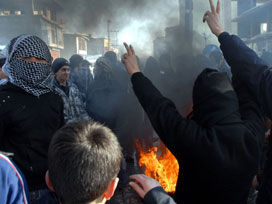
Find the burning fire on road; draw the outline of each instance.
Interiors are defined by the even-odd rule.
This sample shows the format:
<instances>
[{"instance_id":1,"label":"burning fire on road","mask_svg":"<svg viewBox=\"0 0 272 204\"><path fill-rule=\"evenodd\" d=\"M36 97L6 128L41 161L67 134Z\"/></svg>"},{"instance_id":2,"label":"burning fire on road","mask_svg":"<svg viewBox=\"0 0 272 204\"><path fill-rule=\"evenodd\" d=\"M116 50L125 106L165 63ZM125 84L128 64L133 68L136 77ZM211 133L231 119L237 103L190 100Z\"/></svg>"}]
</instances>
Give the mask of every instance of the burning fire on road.
<instances>
[{"instance_id":1,"label":"burning fire on road","mask_svg":"<svg viewBox=\"0 0 272 204\"><path fill-rule=\"evenodd\" d=\"M149 149L146 151L144 151L139 141L137 141L136 146L138 151L139 159L139 166L144 168L145 169L144 174L155 179L160 183L166 192L171 194L175 192L176 190L176 185L178 177L179 167L179 166L178 162L174 156L167 148L162 142L160 146L161 147L153 147Z\"/></svg>"}]
</instances>

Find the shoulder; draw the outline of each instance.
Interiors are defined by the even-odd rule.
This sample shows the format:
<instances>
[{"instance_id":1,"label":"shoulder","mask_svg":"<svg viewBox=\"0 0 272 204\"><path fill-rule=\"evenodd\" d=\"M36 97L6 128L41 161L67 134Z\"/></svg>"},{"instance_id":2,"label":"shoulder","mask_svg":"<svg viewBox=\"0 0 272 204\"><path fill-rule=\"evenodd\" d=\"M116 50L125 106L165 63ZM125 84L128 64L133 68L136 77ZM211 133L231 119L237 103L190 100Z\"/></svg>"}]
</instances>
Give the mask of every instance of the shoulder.
<instances>
[{"instance_id":1,"label":"shoulder","mask_svg":"<svg viewBox=\"0 0 272 204\"><path fill-rule=\"evenodd\" d=\"M22 174L9 158L5 156L2 154L0 154L0 170L1 180L2 182L6 181L6 185L5 183L6 188L1 188L0 191L1 196L5 197L1 199L7 200L7 202L21 203L28 204L27 197L28 192L24 176Z\"/></svg>"}]
</instances>

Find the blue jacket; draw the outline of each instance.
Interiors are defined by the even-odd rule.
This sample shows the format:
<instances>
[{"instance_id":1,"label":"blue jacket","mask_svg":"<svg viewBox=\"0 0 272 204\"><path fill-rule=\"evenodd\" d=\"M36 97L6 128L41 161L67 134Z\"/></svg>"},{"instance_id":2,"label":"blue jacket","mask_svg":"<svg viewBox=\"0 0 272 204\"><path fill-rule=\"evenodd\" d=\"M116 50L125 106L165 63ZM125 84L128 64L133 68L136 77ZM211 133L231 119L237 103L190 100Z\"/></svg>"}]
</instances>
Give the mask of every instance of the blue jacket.
<instances>
[{"instance_id":1,"label":"blue jacket","mask_svg":"<svg viewBox=\"0 0 272 204\"><path fill-rule=\"evenodd\" d=\"M263 113L271 119L272 117L272 69L268 67L266 63L251 49L237 36L233 35L229 35L226 31L219 36L220 47L228 64L230 65L233 77L237 78L247 89L252 96L254 96L255 101L261 106Z\"/></svg>"},{"instance_id":2,"label":"blue jacket","mask_svg":"<svg viewBox=\"0 0 272 204\"><path fill-rule=\"evenodd\" d=\"M224 55L226 60L231 67L232 73L235 80L242 84L243 88L253 96L253 100L257 102L261 107L263 114L267 116L272 120L272 69L268 67L266 63L260 58L257 55L253 50L246 46L246 44L238 37L234 35L230 35L224 31L219 37L219 41L221 44L221 49ZM264 183L260 187L256 204L268 203L272 203L272 164L271 166L272 158L272 141L270 138L270 146L268 152L268 157L265 165L264 174Z\"/></svg>"},{"instance_id":3,"label":"blue jacket","mask_svg":"<svg viewBox=\"0 0 272 204\"><path fill-rule=\"evenodd\" d=\"M23 175L20 171L10 159L4 155L0 153L0 176L1 180L0 185L0 193L1 203L12 204L14 203L19 204L25 204L29 203L28 200L28 190L27 185L25 179Z\"/></svg>"}]
</instances>

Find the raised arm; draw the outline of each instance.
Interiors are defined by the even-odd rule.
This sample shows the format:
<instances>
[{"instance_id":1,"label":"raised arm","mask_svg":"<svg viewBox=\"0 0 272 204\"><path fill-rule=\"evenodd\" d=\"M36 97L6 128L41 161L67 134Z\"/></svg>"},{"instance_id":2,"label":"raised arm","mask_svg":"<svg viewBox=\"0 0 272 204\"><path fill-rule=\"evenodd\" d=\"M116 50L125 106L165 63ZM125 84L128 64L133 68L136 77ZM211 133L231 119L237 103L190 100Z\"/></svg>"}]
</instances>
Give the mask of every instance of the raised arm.
<instances>
[{"instance_id":1,"label":"raised arm","mask_svg":"<svg viewBox=\"0 0 272 204\"><path fill-rule=\"evenodd\" d=\"M131 78L132 82L134 91L137 97L143 108L147 114L151 122L154 129L165 144L175 156L177 153L184 152L192 151L192 147L198 132L199 127L194 121L188 120L182 117L177 110L173 102L161 95L157 88L153 85L151 81L142 74L138 66L136 56L132 46L128 47L127 43L125 45L128 53L124 55L123 61L129 74L133 76Z\"/></svg>"},{"instance_id":2,"label":"raised arm","mask_svg":"<svg viewBox=\"0 0 272 204\"><path fill-rule=\"evenodd\" d=\"M206 12L203 18L205 23L206 20L212 32L217 36L220 43L220 47L228 64L231 66L231 70L234 77L242 83L253 97L254 100L261 106L263 113L272 118L272 70L259 58L257 54L244 43L239 37L234 35L230 35L224 31L220 21L220 4L218 0L217 7L215 10L212 0L210 0L211 10Z\"/></svg>"}]
</instances>

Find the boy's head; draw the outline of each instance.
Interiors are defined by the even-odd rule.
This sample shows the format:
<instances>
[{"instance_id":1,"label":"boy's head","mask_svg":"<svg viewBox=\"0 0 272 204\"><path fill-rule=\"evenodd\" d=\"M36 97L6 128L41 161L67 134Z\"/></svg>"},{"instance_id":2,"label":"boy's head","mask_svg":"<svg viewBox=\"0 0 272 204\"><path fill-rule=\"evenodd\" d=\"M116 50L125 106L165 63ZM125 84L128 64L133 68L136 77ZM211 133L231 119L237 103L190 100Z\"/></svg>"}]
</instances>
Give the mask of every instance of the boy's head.
<instances>
[{"instance_id":1,"label":"boy's head","mask_svg":"<svg viewBox=\"0 0 272 204\"><path fill-rule=\"evenodd\" d=\"M96 122L85 121L81 121L76 123L70 123L59 130L53 137L49 147L49 152L48 156L49 162L48 164L49 170L46 175L46 180L49 187L56 192L62 204L77 203L103 203L111 198L118 182L117 174L119 172L121 160L121 147L115 135L111 130Z\"/></svg>"}]
</instances>

